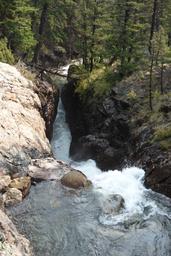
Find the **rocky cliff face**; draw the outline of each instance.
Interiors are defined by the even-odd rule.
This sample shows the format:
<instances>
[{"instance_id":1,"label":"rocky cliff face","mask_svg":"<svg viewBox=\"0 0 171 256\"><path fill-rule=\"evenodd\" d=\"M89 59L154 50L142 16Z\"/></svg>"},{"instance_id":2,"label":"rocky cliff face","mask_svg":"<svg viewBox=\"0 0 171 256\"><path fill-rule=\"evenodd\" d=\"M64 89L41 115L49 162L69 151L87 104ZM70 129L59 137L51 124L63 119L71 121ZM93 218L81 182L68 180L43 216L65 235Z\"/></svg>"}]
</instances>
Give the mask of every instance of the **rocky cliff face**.
<instances>
[{"instance_id":1,"label":"rocky cliff face","mask_svg":"<svg viewBox=\"0 0 171 256\"><path fill-rule=\"evenodd\" d=\"M13 67L7 64L0 63L0 104L1 108L0 115L0 170L4 172L14 173L23 170L23 167L27 166L32 158L38 158L44 156L49 156L51 153L50 145L45 133L45 122L39 113L42 111L42 107L40 99L35 91L36 91L36 86L30 81L26 79Z\"/></svg>"},{"instance_id":2,"label":"rocky cliff face","mask_svg":"<svg viewBox=\"0 0 171 256\"><path fill-rule=\"evenodd\" d=\"M47 138L50 140L52 139L53 131L53 125L57 112L57 108L59 97L59 91L58 87L54 85L47 82L48 81L37 80L36 88L35 91L38 95L41 102L41 106L40 113L44 120L45 121L46 133Z\"/></svg>"},{"instance_id":3,"label":"rocky cliff face","mask_svg":"<svg viewBox=\"0 0 171 256\"><path fill-rule=\"evenodd\" d=\"M117 168L121 169L123 165L136 165L143 168L146 172L146 185L156 191L171 197L171 144L170 140L171 132L171 122L170 89L169 84L171 81L170 71L169 67L164 73L165 79L165 95L158 94L160 83L160 73L156 70L153 87L156 92L153 97L153 112L150 111L148 101L148 80L149 82L148 72L140 75L136 74L122 81L114 86L110 94L103 99L93 99L93 95L90 90L83 101L75 91L76 84L74 80L70 80L63 90L62 98L67 112L67 118L70 125L71 131L73 138L71 148L71 155L77 159L84 159L91 158L95 160L100 168L104 170ZM76 148L78 153L76 154Z\"/></svg>"},{"instance_id":4,"label":"rocky cliff face","mask_svg":"<svg viewBox=\"0 0 171 256\"><path fill-rule=\"evenodd\" d=\"M129 105L128 103L118 99L112 94L101 102L95 101L82 102L77 94L74 94L74 85L70 82L63 90L62 96L63 100L66 110L67 114L67 118L70 125L72 136L71 154L74 159L79 160L83 159L85 160L91 158L95 160L100 168L104 170L120 167L126 157L128 153L129 149L128 141L130 137L128 122L129 114Z\"/></svg>"}]
</instances>

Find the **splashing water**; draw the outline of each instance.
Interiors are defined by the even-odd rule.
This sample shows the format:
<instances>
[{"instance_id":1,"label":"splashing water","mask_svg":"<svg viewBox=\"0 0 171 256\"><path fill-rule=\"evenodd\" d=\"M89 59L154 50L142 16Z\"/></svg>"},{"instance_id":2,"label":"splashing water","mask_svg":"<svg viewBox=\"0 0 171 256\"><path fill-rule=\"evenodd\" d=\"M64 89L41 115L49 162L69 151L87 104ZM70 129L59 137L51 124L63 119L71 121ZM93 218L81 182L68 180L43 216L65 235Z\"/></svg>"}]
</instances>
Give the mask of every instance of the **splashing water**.
<instances>
[{"instance_id":1,"label":"splashing water","mask_svg":"<svg viewBox=\"0 0 171 256\"><path fill-rule=\"evenodd\" d=\"M145 172L142 169L135 167L126 168L121 171L116 170L114 171L110 170L107 172L102 172L96 165L95 161L89 160L84 162L71 164L73 167L81 171L92 181L93 185L95 191L99 193L99 197L102 203L113 195L121 195L125 203L125 207L122 213L114 216L110 215L104 216L100 218L101 222L105 224L116 224L120 222L123 222L136 215L144 215L144 218L147 218L156 213L158 209L155 203L151 200L147 199L148 192L151 190L147 190L143 185ZM147 215L145 217L145 209L149 209L146 212Z\"/></svg>"}]
</instances>

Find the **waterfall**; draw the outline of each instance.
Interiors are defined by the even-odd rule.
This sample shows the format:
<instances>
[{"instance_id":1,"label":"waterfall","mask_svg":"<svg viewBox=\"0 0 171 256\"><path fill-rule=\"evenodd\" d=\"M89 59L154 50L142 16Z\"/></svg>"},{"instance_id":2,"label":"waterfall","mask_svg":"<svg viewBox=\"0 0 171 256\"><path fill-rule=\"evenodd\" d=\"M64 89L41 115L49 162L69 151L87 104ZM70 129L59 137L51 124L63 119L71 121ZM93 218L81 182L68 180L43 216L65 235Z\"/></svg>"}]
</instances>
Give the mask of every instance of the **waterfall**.
<instances>
[{"instance_id":1,"label":"waterfall","mask_svg":"<svg viewBox=\"0 0 171 256\"><path fill-rule=\"evenodd\" d=\"M54 154L55 158L67 162L65 163L69 163L70 161L69 155L69 151L71 140L71 134L68 125L66 121L64 108L62 103L61 98L59 100L57 114L58 112L54 125L52 143L52 150Z\"/></svg>"}]
</instances>

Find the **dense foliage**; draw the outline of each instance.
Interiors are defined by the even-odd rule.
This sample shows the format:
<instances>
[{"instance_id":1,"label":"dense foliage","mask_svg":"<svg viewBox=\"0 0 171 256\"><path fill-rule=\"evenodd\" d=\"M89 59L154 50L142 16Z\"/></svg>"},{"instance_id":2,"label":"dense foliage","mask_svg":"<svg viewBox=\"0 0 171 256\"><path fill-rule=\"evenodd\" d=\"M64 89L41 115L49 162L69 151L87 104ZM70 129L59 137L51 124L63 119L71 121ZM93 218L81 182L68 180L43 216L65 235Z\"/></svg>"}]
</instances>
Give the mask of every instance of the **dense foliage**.
<instances>
[{"instance_id":1,"label":"dense foliage","mask_svg":"<svg viewBox=\"0 0 171 256\"><path fill-rule=\"evenodd\" d=\"M149 103L152 110L152 95L153 71L155 66L161 67L161 94L164 92L162 77L165 63L170 62L171 30L171 0L57 0L0 0L0 41L9 51L8 53L11 63L12 57L11 51L15 59L24 59L25 62L31 62L36 65L47 67L51 66L56 67L60 64L65 63L67 59L79 58L83 59L84 68L87 72L91 72L100 66L101 71L96 71L102 76L101 70L101 65L114 66L121 78L128 75L137 70L145 68L149 68L150 75L149 84ZM0 52L0 59L8 62L8 58L4 58L1 45ZM107 83L103 83L105 88L110 88ZM90 78L95 77L95 73ZM107 79L102 78L103 82Z\"/></svg>"}]
</instances>

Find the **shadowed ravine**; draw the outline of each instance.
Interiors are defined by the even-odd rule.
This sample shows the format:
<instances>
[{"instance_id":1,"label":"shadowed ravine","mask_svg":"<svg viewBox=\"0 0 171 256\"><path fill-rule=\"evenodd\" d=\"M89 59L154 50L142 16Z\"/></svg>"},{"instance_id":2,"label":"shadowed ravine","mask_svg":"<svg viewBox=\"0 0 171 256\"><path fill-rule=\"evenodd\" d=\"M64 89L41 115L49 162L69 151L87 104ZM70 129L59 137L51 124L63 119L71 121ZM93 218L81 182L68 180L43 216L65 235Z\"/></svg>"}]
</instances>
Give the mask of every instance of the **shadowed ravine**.
<instances>
[{"instance_id":1,"label":"shadowed ravine","mask_svg":"<svg viewBox=\"0 0 171 256\"><path fill-rule=\"evenodd\" d=\"M125 169L121 172L117 171L111 171L103 173L97 168L94 161L90 160L86 162L78 163L73 162L69 157L69 148L71 140L71 136L68 126L65 121L65 113L61 101L58 107L58 114L54 126L54 135L52 141L52 147L55 157L65 161L84 172L93 183L93 188L76 191L63 187L59 182L42 182L33 187L28 197L20 204L9 210L18 228L31 242L34 248L34 252L36 256L122 256L171 256L171 220L170 199L146 189L143 185L143 180L144 174L143 170L134 167ZM112 211L113 204L111 197L116 194L120 194L124 199L125 203L125 208L118 213Z\"/></svg>"}]
</instances>

